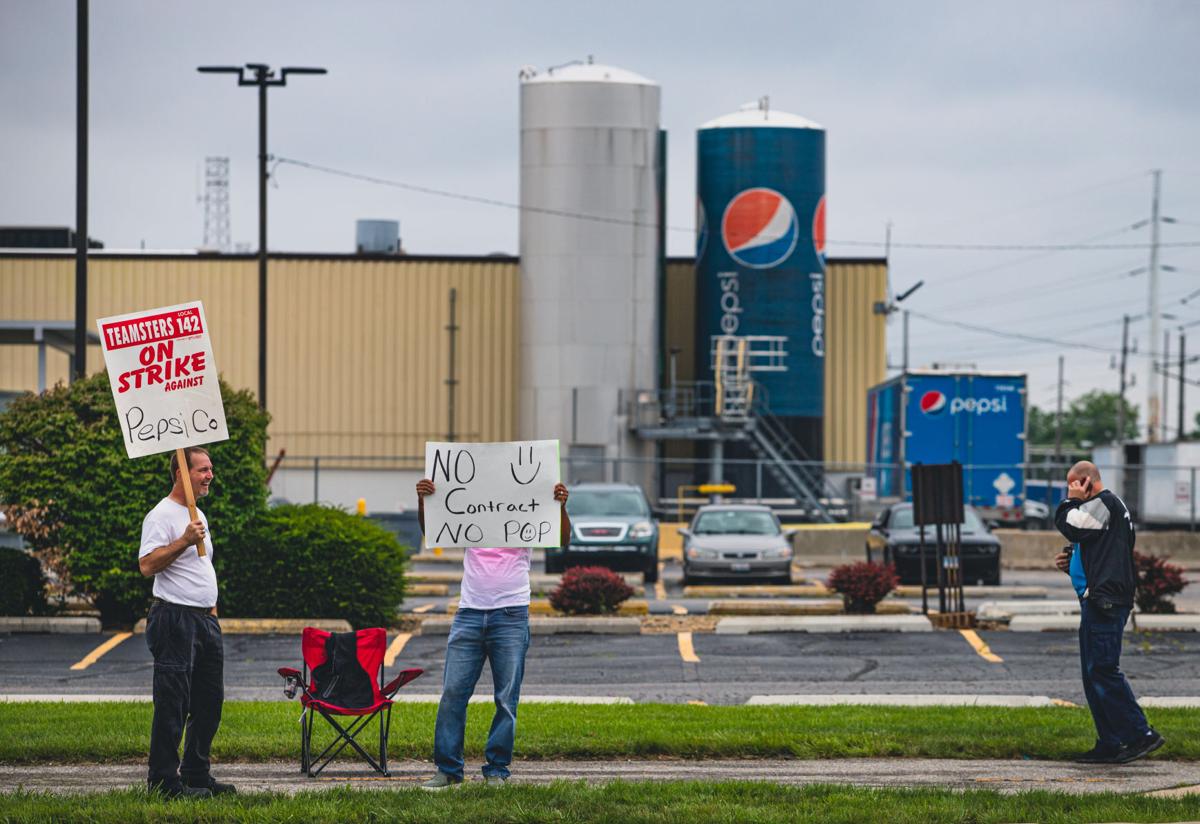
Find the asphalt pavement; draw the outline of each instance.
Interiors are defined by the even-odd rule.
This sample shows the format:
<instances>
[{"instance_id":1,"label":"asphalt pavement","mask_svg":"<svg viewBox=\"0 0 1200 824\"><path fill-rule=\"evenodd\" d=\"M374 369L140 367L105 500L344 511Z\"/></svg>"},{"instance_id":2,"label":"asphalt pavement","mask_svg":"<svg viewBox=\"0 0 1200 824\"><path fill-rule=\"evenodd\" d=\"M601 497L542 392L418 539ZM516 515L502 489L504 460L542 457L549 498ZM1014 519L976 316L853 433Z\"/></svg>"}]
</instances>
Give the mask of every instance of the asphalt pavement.
<instances>
[{"instance_id":1,"label":"asphalt pavement","mask_svg":"<svg viewBox=\"0 0 1200 824\"><path fill-rule=\"evenodd\" d=\"M819 694L996 695L1038 695L1078 703L1084 702L1078 671L1078 653L1074 633L1022 633L979 631L978 636L996 662L986 657L958 630L915 634L877 633L814 634L780 633L734 636L695 632L684 639L678 634L534 636L527 660L523 697L550 696L617 697L639 702L705 702L711 704L742 704L754 696ZM0 671L5 674L0 696L150 696L153 662L142 634L126 636L87 666L78 668L96 648L117 636L105 635L0 635ZM1200 633L1166 633L1129 636L1122 664L1140 696L1196 696L1200 691ZM299 637L274 635L227 635L225 639L225 683L229 699L276 700L283 698L277 667L300 665ZM407 695L433 700L440 691L446 636L417 635L395 641L396 657L388 672L413 665L427 670L425 675L404 689ZM490 694L490 677L486 666L476 695Z\"/></svg>"}]
</instances>

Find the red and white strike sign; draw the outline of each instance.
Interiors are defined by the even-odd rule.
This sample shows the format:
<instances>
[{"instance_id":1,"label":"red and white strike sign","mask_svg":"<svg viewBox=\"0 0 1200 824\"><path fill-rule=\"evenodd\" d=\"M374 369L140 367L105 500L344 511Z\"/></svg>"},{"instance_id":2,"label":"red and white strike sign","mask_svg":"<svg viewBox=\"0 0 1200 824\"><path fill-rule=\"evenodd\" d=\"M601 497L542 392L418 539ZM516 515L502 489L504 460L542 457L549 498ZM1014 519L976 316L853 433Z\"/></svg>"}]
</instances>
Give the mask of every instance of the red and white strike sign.
<instances>
[{"instance_id":1,"label":"red and white strike sign","mask_svg":"<svg viewBox=\"0 0 1200 824\"><path fill-rule=\"evenodd\" d=\"M229 437L206 320L201 302L193 302L98 320L103 352L125 445L130 459L177 449L179 466L186 467L182 448L225 440ZM189 474L183 472L184 488L193 520L197 519ZM202 543L197 549L204 554Z\"/></svg>"}]
</instances>

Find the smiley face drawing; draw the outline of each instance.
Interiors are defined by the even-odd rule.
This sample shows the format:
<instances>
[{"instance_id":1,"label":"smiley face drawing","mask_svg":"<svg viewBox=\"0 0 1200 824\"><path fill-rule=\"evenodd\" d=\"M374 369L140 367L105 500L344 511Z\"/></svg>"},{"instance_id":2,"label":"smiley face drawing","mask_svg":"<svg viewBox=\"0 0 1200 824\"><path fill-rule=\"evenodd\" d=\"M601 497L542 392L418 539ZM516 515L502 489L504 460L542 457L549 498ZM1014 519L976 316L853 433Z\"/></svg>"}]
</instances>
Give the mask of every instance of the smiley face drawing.
<instances>
[{"instance_id":1,"label":"smiley face drawing","mask_svg":"<svg viewBox=\"0 0 1200 824\"><path fill-rule=\"evenodd\" d=\"M527 485L533 482L536 478L542 466L539 460L535 468L533 465L533 446L526 447L528 448L518 447L517 452L517 460L515 464L510 461L510 471L515 482L521 485ZM528 473L532 467L532 473L526 480L522 480L518 475L518 467L522 467L522 474ZM528 453L528 457L526 461L526 448Z\"/></svg>"}]
</instances>

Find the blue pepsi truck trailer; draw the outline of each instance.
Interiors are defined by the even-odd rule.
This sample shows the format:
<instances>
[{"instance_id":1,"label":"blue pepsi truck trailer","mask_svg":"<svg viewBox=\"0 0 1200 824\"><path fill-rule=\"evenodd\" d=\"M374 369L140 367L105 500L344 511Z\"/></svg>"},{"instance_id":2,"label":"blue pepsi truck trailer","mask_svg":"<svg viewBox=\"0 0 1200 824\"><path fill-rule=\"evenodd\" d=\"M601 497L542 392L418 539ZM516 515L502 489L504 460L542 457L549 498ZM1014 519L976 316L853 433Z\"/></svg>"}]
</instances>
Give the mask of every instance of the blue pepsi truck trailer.
<instances>
[{"instance_id":1,"label":"blue pepsi truck trailer","mask_svg":"<svg viewBox=\"0 0 1200 824\"><path fill-rule=\"evenodd\" d=\"M1024 468L1026 461L1026 376L1020 373L916 370L901 374L868 390L867 417L868 477L874 477L878 498L896 500L911 499L911 466L916 463L937 464L957 461L964 465L964 502L976 507L985 519L1018 524L1023 520Z\"/></svg>"}]
</instances>

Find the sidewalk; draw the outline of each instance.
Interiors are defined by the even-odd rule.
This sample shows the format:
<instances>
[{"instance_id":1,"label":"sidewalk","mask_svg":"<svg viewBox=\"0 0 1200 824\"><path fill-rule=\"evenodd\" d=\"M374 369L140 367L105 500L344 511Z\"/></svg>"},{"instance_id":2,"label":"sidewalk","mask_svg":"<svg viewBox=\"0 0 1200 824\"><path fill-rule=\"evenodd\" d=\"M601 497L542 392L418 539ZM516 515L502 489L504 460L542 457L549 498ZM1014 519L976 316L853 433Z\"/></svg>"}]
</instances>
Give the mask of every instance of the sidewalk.
<instances>
[{"instance_id":1,"label":"sidewalk","mask_svg":"<svg viewBox=\"0 0 1200 824\"><path fill-rule=\"evenodd\" d=\"M1200 793L1200 767L1196 763L1152 760L1121 766L1088 766L1052 761L911 759L749 760L655 760L517 761L513 766L513 783L543 784L558 780L600 783L609 781L726 780L771 781L789 785L827 783L871 787L929 787L951 789L987 789L1005 792L1039 789L1074 794L1106 792L1171 794ZM410 788L433 774L430 762L408 760L392 761L390 778L384 778L352 762L339 762L340 772L327 771L315 780L300 776L297 761L214 765L214 776L235 783L241 792L266 791L290 793L341 786L378 789L383 787ZM32 765L0 765L0 794L20 788L57 793L90 793L144 785L145 764L40 764ZM479 763L468 762L468 777L479 779Z\"/></svg>"}]
</instances>

